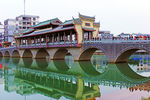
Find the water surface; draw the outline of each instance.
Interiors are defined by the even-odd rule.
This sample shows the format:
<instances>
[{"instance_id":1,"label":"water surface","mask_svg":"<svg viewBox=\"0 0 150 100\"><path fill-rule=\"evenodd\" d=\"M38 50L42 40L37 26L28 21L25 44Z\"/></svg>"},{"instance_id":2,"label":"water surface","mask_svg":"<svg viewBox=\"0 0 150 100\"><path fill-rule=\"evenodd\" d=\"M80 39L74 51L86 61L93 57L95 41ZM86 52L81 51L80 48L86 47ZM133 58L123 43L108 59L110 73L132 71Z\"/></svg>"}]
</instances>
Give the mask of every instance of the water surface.
<instances>
[{"instance_id":1,"label":"water surface","mask_svg":"<svg viewBox=\"0 0 150 100\"><path fill-rule=\"evenodd\" d=\"M33 59L3 58L0 59L0 67L1 65L0 74L0 100L57 100L55 99L62 100L91 100L95 99L100 100L142 100L142 98L146 98L150 97L150 60L148 55L132 55L129 60L129 63L117 64L109 64L107 58L103 55L99 56L95 55L97 56L93 56L92 61L74 62L71 57L66 57L66 61L52 61L41 59Z\"/></svg>"}]
</instances>

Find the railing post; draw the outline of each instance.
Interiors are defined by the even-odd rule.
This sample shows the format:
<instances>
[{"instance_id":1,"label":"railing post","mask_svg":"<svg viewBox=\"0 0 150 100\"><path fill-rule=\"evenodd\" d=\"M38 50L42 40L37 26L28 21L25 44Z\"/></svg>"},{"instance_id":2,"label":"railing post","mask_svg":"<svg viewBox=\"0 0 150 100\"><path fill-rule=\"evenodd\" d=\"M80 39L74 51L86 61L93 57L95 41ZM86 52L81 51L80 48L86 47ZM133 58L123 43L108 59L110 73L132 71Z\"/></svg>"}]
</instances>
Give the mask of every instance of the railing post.
<instances>
[{"instance_id":1,"label":"railing post","mask_svg":"<svg viewBox=\"0 0 150 100\"><path fill-rule=\"evenodd\" d=\"M46 34L46 47L48 47L47 36Z\"/></svg>"},{"instance_id":2,"label":"railing post","mask_svg":"<svg viewBox=\"0 0 150 100\"><path fill-rule=\"evenodd\" d=\"M66 40L66 36L65 35L66 35L64 31L64 43L65 45Z\"/></svg>"}]
</instances>

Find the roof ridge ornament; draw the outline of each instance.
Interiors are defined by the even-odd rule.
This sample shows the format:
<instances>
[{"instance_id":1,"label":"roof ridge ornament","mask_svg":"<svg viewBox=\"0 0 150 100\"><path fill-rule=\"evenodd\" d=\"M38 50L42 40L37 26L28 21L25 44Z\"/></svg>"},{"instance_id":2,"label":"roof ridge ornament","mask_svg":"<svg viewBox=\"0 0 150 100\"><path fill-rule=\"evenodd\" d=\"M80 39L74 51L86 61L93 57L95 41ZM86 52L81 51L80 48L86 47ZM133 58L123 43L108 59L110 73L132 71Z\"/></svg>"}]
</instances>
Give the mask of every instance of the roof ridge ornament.
<instances>
[{"instance_id":1,"label":"roof ridge ornament","mask_svg":"<svg viewBox=\"0 0 150 100\"><path fill-rule=\"evenodd\" d=\"M81 19L94 20L95 22L95 16L92 17L90 16L83 15L79 13L79 18Z\"/></svg>"}]
</instances>

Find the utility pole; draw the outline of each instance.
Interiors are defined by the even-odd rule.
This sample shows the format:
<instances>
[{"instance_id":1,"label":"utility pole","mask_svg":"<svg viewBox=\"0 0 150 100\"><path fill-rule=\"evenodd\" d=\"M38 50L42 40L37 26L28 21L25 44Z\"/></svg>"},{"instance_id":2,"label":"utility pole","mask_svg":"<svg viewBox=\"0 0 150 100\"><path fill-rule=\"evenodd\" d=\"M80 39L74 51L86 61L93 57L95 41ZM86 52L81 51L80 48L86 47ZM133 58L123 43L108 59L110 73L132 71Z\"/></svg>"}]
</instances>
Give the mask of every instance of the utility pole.
<instances>
[{"instance_id":1,"label":"utility pole","mask_svg":"<svg viewBox=\"0 0 150 100\"><path fill-rule=\"evenodd\" d=\"M24 1L24 16L25 14L25 0Z\"/></svg>"}]
</instances>

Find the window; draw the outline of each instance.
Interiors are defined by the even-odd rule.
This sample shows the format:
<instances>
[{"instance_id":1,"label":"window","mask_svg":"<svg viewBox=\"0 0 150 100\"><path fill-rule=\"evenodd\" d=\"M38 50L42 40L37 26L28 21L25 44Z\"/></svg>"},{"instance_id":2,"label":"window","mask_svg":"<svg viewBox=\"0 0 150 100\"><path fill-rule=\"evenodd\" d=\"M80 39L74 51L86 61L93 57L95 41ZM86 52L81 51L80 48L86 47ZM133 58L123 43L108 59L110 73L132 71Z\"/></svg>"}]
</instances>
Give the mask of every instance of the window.
<instances>
[{"instance_id":1,"label":"window","mask_svg":"<svg viewBox=\"0 0 150 100\"><path fill-rule=\"evenodd\" d=\"M33 18L33 20L36 20L36 18Z\"/></svg>"},{"instance_id":2,"label":"window","mask_svg":"<svg viewBox=\"0 0 150 100\"><path fill-rule=\"evenodd\" d=\"M90 26L90 23L85 23L85 26Z\"/></svg>"},{"instance_id":3,"label":"window","mask_svg":"<svg viewBox=\"0 0 150 100\"><path fill-rule=\"evenodd\" d=\"M23 22L23 25L26 25L26 22Z\"/></svg>"},{"instance_id":4,"label":"window","mask_svg":"<svg viewBox=\"0 0 150 100\"><path fill-rule=\"evenodd\" d=\"M31 24L31 22L27 22L27 24Z\"/></svg>"},{"instance_id":5,"label":"window","mask_svg":"<svg viewBox=\"0 0 150 100\"><path fill-rule=\"evenodd\" d=\"M33 22L33 26L34 25L37 23Z\"/></svg>"}]
</instances>

